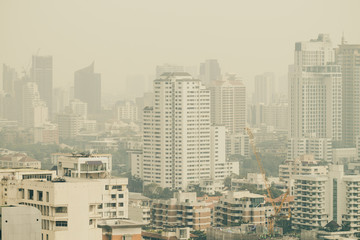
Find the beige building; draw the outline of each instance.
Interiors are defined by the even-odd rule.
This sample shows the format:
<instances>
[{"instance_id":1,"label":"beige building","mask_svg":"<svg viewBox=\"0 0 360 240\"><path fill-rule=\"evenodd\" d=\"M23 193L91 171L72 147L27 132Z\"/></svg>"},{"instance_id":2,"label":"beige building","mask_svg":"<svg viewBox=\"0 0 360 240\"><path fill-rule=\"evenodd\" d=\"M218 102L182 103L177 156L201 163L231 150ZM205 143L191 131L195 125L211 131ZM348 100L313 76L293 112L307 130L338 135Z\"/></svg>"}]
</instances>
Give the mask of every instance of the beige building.
<instances>
[{"instance_id":1,"label":"beige building","mask_svg":"<svg viewBox=\"0 0 360 240\"><path fill-rule=\"evenodd\" d=\"M112 164L112 154L63 154L58 156L57 157L57 169L58 175L62 177L83 178L91 178L93 179L106 178L111 176Z\"/></svg>"},{"instance_id":2,"label":"beige building","mask_svg":"<svg viewBox=\"0 0 360 240\"><path fill-rule=\"evenodd\" d=\"M14 153L16 154L12 154L0 156L0 168L29 168L40 169L41 167L41 161L34 159L30 157L25 154L21 153Z\"/></svg>"},{"instance_id":3,"label":"beige building","mask_svg":"<svg viewBox=\"0 0 360 240\"><path fill-rule=\"evenodd\" d=\"M93 240L97 240L101 239L101 229L97 228L97 221L101 216L98 211L98 206L101 204L102 198L101 194L104 190L104 184L99 181L92 181L81 179L53 179L52 181L36 180L6 180L1 182L1 191L7 193L7 205L18 204L25 205L34 207L40 210L42 216L41 221L43 239L52 240L61 240L65 239L72 240L84 239Z\"/></svg>"},{"instance_id":4,"label":"beige building","mask_svg":"<svg viewBox=\"0 0 360 240\"><path fill-rule=\"evenodd\" d=\"M319 165L319 161L314 159L314 155L303 155L291 161L287 160L283 164L279 165L279 174L280 180L289 183L290 179L294 176L299 175L326 175L328 170L328 167Z\"/></svg>"},{"instance_id":5,"label":"beige building","mask_svg":"<svg viewBox=\"0 0 360 240\"><path fill-rule=\"evenodd\" d=\"M154 200L154 201L151 207L151 219L153 224L158 227L171 226L182 226L189 227L195 230L204 230L211 226L211 208L210 204L204 201L197 201L196 194L195 192L179 192L174 194L174 198L167 200Z\"/></svg>"},{"instance_id":6,"label":"beige building","mask_svg":"<svg viewBox=\"0 0 360 240\"><path fill-rule=\"evenodd\" d=\"M210 88L211 94L211 123L213 124L224 125L230 134L239 134L244 133L244 129L246 125L246 88L242 81L235 76L228 74L223 81L213 81Z\"/></svg>"},{"instance_id":7,"label":"beige building","mask_svg":"<svg viewBox=\"0 0 360 240\"><path fill-rule=\"evenodd\" d=\"M250 193L249 191L240 191L238 192L229 192L224 196L220 199L219 203L215 206L214 219L214 226L230 226L239 225L243 223L246 223L258 225L265 225L265 211L264 202L265 204L264 196L257 194Z\"/></svg>"},{"instance_id":8,"label":"beige building","mask_svg":"<svg viewBox=\"0 0 360 240\"><path fill-rule=\"evenodd\" d=\"M129 192L129 213L128 217L132 220L146 224L149 224L151 220L150 215L151 210L150 209L152 201L153 200L149 198L142 195L141 193Z\"/></svg>"},{"instance_id":9,"label":"beige building","mask_svg":"<svg viewBox=\"0 0 360 240\"><path fill-rule=\"evenodd\" d=\"M294 194L295 198L294 203L294 209L292 212L293 221L292 222L295 228L300 229L318 229L325 226L329 222L333 220L334 221L341 226L343 223L348 223L351 231L360 232L360 218L358 218L358 214L360 206L360 200L359 196L360 186L360 175L344 175L343 165L333 165L329 167L329 174L319 176L311 175L303 176L305 175L294 176Z\"/></svg>"}]
</instances>

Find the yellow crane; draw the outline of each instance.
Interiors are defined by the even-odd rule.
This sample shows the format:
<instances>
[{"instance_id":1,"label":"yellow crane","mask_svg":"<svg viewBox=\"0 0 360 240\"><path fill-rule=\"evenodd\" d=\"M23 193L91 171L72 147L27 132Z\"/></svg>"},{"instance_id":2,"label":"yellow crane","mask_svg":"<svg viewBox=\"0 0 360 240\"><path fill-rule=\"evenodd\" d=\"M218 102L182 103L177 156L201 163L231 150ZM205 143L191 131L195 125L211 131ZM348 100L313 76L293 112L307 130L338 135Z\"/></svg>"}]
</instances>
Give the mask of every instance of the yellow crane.
<instances>
[{"instance_id":1,"label":"yellow crane","mask_svg":"<svg viewBox=\"0 0 360 240\"><path fill-rule=\"evenodd\" d=\"M267 190L268 196L270 199L270 201L274 210L274 215L272 215L269 219L268 227L269 231L269 234L272 235L274 234L274 229L275 219L280 212L282 208L283 204L287 197L289 193L289 188L283 196L282 200L279 206L276 206L275 202L270 189L270 186L266 178L266 174L261 161L257 153L254 136L250 128L245 128L246 131L249 137L250 142L252 149L253 152L257 161L261 174L262 175L266 190ZM289 218L290 216L290 210L289 212Z\"/></svg>"}]
</instances>

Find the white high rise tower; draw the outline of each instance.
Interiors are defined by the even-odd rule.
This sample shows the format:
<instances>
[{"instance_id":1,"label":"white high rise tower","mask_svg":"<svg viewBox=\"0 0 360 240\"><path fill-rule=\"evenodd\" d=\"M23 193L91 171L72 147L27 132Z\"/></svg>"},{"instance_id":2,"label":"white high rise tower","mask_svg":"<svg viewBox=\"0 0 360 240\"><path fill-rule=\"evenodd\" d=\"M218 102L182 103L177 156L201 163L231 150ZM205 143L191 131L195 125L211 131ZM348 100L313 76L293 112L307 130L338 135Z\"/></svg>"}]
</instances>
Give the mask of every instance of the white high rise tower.
<instances>
[{"instance_id":1,"label":"white high rise tower","mask_svg":"<svg viewBox=\"0 0 360 240\"><path fill-rule=\"evenodd\" d=\"M163 187L168 187L174 189L186 189L189 184L198 184L201 180L208 179L214 179L212 169L217 168L225 174L216 174L215 179L224 178L228 175L225 160L220 153L225 150L225 146L215 152L211 149L219 146L216 139L212 139L211 136L219 138L225 134L214 134L217 130L210 125L210 91L197 79L193 79L190 74L182 72L177 73L163 73L160 78L154 81L154 93L155 95L153 107L145 107L144 111L143 142L143 148L142 173L140 177L147 183L156 183ZM225 143L225 138L221 140Z\"/></svg>"},{"instance_id":2,"label":"white high rise tower","mask_svg":"<svg viewBox=\"0 0 360 240\"><path fill-rule=\"evenodd\" d=\"M290 66L289 71L290 125L289 134L291 138L329 138L335 141L340 141L342 137L342 80L341 67L334 64L334 51L329 36L325 34L320 34L317 39L304 42L297 42L295 45L294 65Z\"/></svg>"}]
</instances>

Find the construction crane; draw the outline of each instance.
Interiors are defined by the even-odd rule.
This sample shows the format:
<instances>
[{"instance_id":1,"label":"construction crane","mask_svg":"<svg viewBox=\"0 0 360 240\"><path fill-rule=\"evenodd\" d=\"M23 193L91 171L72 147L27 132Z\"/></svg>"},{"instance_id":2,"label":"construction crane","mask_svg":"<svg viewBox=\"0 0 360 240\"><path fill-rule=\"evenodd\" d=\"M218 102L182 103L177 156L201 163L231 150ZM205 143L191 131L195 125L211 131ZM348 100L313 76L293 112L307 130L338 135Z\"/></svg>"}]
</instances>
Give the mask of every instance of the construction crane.
<instances>
[{"instance_id":1,"label":"construction crane","mask_svg":"<svg viewBox=\"0 0 360 240\"><path fill-rule=\"evenodd\" d=\"M264 169L260 158L257 153L254 136L250 128L245 128L246 131L249 137L250 142L252 149L253 152L257 161L265 186L266 189L271 203L274 210L274 215L272 215L269 219L268 227L269 231L269 234L272 235L274 234L274 229L275 221L277 216L280 212L282 208L283 204L287 197L289 193L289 188L286 192L283 196L283 197L279 206L276 206L273 196L271 192L270 186L266 178L266 173ZM290 215L290 210L289 212L289 217Z\"/></svg>"}]
</instances>

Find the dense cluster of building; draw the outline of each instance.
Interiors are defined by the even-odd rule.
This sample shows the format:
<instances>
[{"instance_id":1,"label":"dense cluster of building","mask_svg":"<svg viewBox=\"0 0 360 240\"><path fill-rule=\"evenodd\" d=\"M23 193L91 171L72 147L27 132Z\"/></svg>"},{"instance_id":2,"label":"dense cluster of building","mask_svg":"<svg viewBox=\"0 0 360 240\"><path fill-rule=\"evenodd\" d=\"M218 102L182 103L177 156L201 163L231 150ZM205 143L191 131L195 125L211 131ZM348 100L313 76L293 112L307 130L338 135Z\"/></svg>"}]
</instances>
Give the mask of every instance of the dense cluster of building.
<instances>
[{"instance_id":1,"label":"dense cluster of building","mask_svg":"<svg viewBox=\"0 0 360 240\"><path fill-rule=\"evenodd\" d=\"M40 161L27 153L0 149L0 203L1 232L3 238L11 233L19 239L29 236L36 240L83 239L184 239L195 238L191 231L207 231L209 239L229 238L252 239L268 233L275 215L290 224L290 229L304 232L304 236L329 236L325 230L332 229L330 237L349 237L360 234L360 102L360 45L348 44L344 39L335 50L328 34L319 34L318 38L295 43L293 64L289 66L288 86L276 86L277 78L273 73L263 73L254 78L254 94L250 97L242 79L237 74L223 73L217 60L211 58L200 64L199 72L192 67L167 64L156 66L156 79L152 81L152 88L139 76L128 76L128 95L109 107L101 103L101 75L94 70L94 63L74 73L74 86L70 90L53 89L53 60L51 56L33 56L31 70L20 77L13 68L3 64L3 90L0 95L0 140L5 144L55 144L68 153L54 153ZM265 176L252 166L251 172L246 168L253 159L250 140L257 144L259 156L283 160L278 167L278 176ZM152 199L139 193L151 185L174 192L173 197L165 199ZM132 178L143 184L138 193L128 193L128 178L114 177L114 169L119 172L131 172ZM266 196L269 187L273 191L281 192L277 197ZM254 133L254 140L244 131L249 126ZM286 229L275 226L275 233L282 234ZM55 167L50 170L43 170L45 163ZM115 162L110 152L119 153ZM17 226L13 221L21 220ZM76 149L85 150L81 154Z\"/></svg>"}]
</instances>

